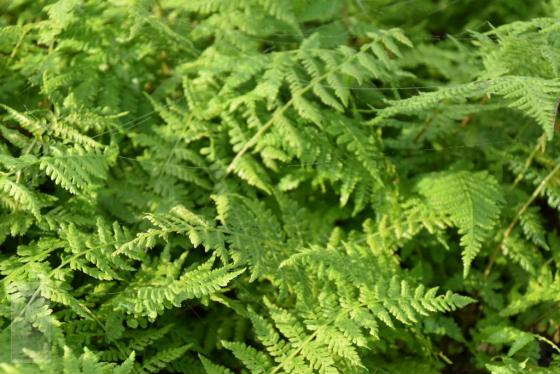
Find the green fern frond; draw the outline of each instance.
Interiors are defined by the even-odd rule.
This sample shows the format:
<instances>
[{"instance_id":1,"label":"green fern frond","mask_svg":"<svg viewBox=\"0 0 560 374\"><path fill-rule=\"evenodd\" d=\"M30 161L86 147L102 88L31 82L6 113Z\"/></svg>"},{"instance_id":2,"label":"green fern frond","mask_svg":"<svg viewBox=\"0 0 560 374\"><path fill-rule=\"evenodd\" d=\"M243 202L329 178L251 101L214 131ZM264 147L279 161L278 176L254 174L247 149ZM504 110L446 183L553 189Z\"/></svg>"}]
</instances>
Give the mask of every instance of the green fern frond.
<instances>
[{"instance_id":1,"label":"green fern frond","mask_svg":"<svg viewBox=\"0 0 560 374\"><path fill-rule=\"evenodd\" d=\"M540 126L549 139L553 138L555 120L554 116L560 95L560 81L556 80L550 80L533 77L503 77L493 81L488 91L489 94L495 94L503 96L504 98L515 100L508 104L510 107L518 109L535 120Z\"/></svg>"},{"instance_id":2,"label":"green fern frond","mask_svg":"<svg viewBox=\"0 0 560 374\"><path fill-rule=\"evenodd\" d=\"M488 234L497 222L503 202L502 193L496 180L491 176L485 173L476 173L462 171L458 172L442 173L425 177L418 183L417 187L420 193L426 198L429 205L436 211L449 216L462 235L461 244L464 248L463 254L464 276L468 275L472 262L479 252L484 241L488 238Z\"/></svg>"},{"instance_id":3,"label":"green fern frond","mask_svg":"<svg viewBox=\"0 0 560 374\"><path fill-rule=\"evenodd\" d=\"M253 373L268 373L272 368L272 363L267 355L255 349L240 342L230 342L222 341L222 345L227 349L231 351L235 356L238 359Z\"/></svg>"},{"instance_id":4,"label":"green fern frond","mask_svg":"<svg viewBox=\"0 0 560 374\"><path fill-rule=\"evenodd\" d=\"M59 149L52 147L52 156L42 157L40 163L40 168L55 182L73 194L77 194L89 187L97 180L106 178L107 168L108 168L103 156L87 153L80 149L70 149L65 152Z\"/></svg>"},{"instance_id":5,"label":"green fern frond","mask_svg":"<svg viewBox=\"0 0 560 374\"><path fill-rule=\"evenodd\" d=\"M140 373L155 373L160 371L163 369L173 361L177 360L179 358L187 351L192 347L188 344L180 347L172 348L158 352L157 354L149 358L142 362L142 366L138 369Z\"/></svg>"},{"instance_id":6,"label":"green fern frond","mask_svg":"<svg viewBox=\"0 0 560 374\"><path fill-rule=\"evenodd\" d=\"M203 356L199 355L199 358L202 363L203 366L206 373L207 374L231 374L234 373L230 370L222 366L213 363L209 360Z\"/></svg>"},{"instance_id":7,"label":"green fern frond","mask_svg":"<svg viewBox=\"0 0 560 374\"><path fill-rule=\"evenodd\" d=\"M3 204L15 211L19 208L29 211L38 220L42 219L40 211L42 205L41 200L38 194L30 190L24 186L4 176L0 176L0 191L4 193L5 198L0 197Z\"/></svg>"}]
</instances>

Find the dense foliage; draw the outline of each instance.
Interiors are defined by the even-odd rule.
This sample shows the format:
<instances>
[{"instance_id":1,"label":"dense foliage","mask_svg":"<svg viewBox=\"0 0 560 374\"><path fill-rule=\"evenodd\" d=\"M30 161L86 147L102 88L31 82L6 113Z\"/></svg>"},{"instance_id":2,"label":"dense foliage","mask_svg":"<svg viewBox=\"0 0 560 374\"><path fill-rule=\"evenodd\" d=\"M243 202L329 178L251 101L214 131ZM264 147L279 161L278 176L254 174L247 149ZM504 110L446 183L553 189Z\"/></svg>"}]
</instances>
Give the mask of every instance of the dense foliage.
<instances>
[{"instance_id":1,"label":"dense foliage","mask_svg":"<svg viewBox=\"0 0 560 374\"><path fill-rule=\"evenodd\" d=\"M0 371L8 373L316 373L526 373L560 372L560 146L557 115L560 96L560 0L187 0L0 0Z\"/></svg>"}]
</instances>

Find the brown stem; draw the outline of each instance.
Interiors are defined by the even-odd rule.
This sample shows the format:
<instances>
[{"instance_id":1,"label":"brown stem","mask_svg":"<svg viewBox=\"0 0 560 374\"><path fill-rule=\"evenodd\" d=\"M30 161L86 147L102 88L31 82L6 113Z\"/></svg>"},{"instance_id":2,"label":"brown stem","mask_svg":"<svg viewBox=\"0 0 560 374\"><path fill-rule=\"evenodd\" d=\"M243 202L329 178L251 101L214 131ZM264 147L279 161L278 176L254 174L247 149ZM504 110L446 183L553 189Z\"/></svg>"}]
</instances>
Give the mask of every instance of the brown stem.
<instances>
[{"instance_id":1,"label":"brown stem","mask_svg":"<svg viewBox=\"0 0 560 374\"><path fill-rule=\"evenodd\" d=\"M492 269L500 249L505 241L507 240L523 214L539 195L546 185L554 176L560 169L560 164L558 164L541 182L534 191L530 198L526 201L524 205L519 209L514 218L504 233L503 238L495 249L490 258L487 266L484 272L484 278L487 279Z\"/></svg>"}]
</instances>

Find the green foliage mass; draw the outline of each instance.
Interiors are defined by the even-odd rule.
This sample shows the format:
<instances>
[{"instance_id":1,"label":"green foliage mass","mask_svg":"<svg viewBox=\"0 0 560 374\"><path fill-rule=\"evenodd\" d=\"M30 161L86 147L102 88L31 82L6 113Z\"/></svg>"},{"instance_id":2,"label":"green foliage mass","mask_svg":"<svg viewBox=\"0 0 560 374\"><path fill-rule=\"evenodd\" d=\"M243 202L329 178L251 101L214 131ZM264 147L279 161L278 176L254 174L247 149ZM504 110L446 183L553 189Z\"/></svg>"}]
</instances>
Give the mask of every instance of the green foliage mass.
<instances>
[{"instance_id":1,"label":"green foliage mass","mask_svg":"<svg viewBox=\"0 0 560 374\"><path fill-rule=\"evenodd\" d=\"M187 0L0 0L0 372L5 373L484 373L560 373L560 147L558 117L560 98L560 0Z\"/></svg>"}]
</instances>

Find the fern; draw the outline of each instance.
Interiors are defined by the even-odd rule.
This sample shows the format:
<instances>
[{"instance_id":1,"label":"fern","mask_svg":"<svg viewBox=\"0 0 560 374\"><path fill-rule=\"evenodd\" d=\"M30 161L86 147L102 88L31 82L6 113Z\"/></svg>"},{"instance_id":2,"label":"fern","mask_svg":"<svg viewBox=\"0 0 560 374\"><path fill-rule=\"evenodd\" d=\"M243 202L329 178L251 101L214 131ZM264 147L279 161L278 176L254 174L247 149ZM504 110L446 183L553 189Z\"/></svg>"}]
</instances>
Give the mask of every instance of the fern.
<instances>
[{"instance_id":1,"label":"fern","mask_svg":"<svg viewBox=\"0 0 560 374\"><path fill-rule=\"evenodd\" d=\"M557 227L560 204L560 166L558 130L560 89L559 0L471 2L447 1L244 0L142 1L17 0L0 3L0 325L0 371L11 373L323 373L554 372L559 367L560 239Z\"/></svg>"}]
</instances>

